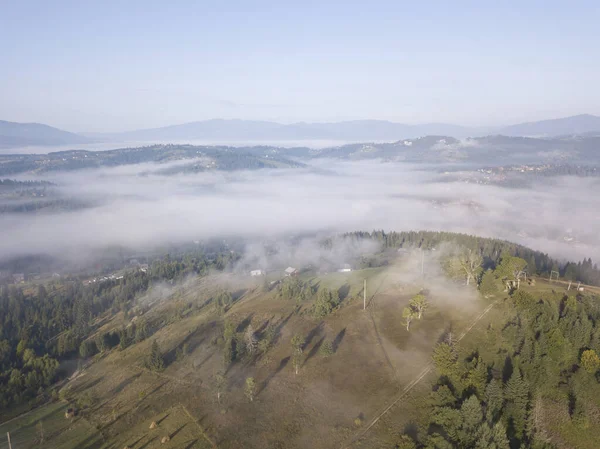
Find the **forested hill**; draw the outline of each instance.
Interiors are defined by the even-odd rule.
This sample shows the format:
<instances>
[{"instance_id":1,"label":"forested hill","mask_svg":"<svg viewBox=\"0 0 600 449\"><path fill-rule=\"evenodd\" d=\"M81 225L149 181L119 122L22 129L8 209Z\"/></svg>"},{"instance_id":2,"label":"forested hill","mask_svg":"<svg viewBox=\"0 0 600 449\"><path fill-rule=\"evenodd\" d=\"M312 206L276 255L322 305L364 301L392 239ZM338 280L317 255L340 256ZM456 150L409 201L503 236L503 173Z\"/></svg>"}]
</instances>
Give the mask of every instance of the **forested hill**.
<instances>
[{"instance_id":1,"label":"forested hill","mask_svg":"<svg viewBox=\"0 0 600 449\"><path fill-rule=\"evenodd\" d=\"M578 262L570 262L560 265L557 260L553 259L546 254L509 241L490 238L485 238L466 234L447 232L424 231L386 232L381 230L370 232L357 232L347 233L342 236L348 239L367 239L379 241L384 248L419 248L430 250L444 243L454 243L461 247L469 249L483 256L483 269L494 268L506 254L524 259L527 263L527 272L532 275L540 275L549 276L551 271L559 272L560 276L568 280L577 281L585 284L600 286L600 270L597 265L592 262L591 258ZM325 240L324 245L331 244Z\"/></svg>"},{"instance_id":2,"label":"forested hill","mask_svg":"<svg viewBox=\"0 0 600 449\"><path fill-rule=\"evenodd\" d=\"M52 171L64 171L117 166L153 162L162 163L183 161L175 167L171 167L165 174L171 174L175 172L196 172L210 170L229 170L292 167L300 167L304 165L294 161L283 155L280 148L263 146L247 147L172 145L156 145L138 148L127 148L105 151L89 151L77 150L56 152L45 154L0 155L0 176L9 176L21 173L32 172L42 173ZM306 153L309 149L290 149L290 155ZM184 163L189 160L189 164Z\"/></svg>"}]
</instances>

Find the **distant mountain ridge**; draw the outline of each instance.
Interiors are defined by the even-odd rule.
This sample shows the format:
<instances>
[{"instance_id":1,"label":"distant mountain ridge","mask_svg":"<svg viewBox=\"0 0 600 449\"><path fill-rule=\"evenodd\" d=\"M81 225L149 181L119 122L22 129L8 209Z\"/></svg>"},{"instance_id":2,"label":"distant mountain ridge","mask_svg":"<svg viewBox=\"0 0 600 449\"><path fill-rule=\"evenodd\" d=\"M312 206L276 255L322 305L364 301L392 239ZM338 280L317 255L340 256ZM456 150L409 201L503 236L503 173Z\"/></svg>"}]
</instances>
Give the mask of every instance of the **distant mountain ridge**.
<instances>
[{"instance_id":1,"label":"distant mountain ridge","mask_svg":"<svg viewBox=\"0 0 600 449\"><path fill-rule=\"evenodd\" d=\"M479 137L495 134L518 137L552 137L600 132L600 117L586 114L576 116L518 124L504 127L471 127L442 123L410 125L382 120L361 120L317 123L300 122L287 124L265 121L213 119L163 127L117 133L101 134L88 134L94 137L129 141L175 140L196 139L242 141L263 140L297 140L324 139L348 141L395 141L432 135L451 136L456 138Z\"/></svg>"},{"instance_id":2,"label":"distant mountain ridge","mask_svg":"<svg viewBox=\"0 0 600 449\"><path fill-rule=\"evenodd\" d=\"M0 148L10 148L20 146L36 146L91 143L90 139L81 135L76 134L61 130L47 125L36 123L21 123L5 121L0 120Z\"/></svg>"},{"instance_id":3,"label":"distant mountain ridge","mask_svg":"<svg viewBox=\"0 0 600 449\"><path fill-rule=\"evenodd\" d=\"M410 125L381 120L361 120L321 123L300 122L287 124L266 121L213 119L163 127L138 130L116 133L88 133L76 134L41 124L0 121L0 148L10 148L19 146L81 144L101 141L118 142L146 142L150 143L191 141L196 140L231 142L238 141L248 143L255 141L281 141L326 140L352 142L392 142L431 135L444 136L451 136L455 138L478 137L493 135L503 135L511 137L551 137L577 135L587 136L600 134L600 117L588 114L524 123L503 127L480 128L441 123Z\"/></svg>"},{"instance_id":4,"label":"distant mountain ridge","mask_svg":"<svg viewBox=\"0 0 600 449\"><path fill-rule=\"evenodd\" d=\"M600 117L588 114L582 114L574 116L563 118L524 123L508 126L500 129L499 133L504 135L511 136L551 137L565 135L584 135L597 132L600 132Z\"/></svg>"},{"instance_id":5,"label":"distant mountain ridge","mask_svg":"<svg viewBox=\"0 0 600 449\"><path fill-rule=\"evenodd\" d=\"M290 124L263 121L212 119L177 125L119 133L99 134L86 134L98 138L107 138L115 140L143 141L156 140L164 141L185 139L242 140L248 141L257 140L314 140L321 139L355 141L367 141L371 140L390 141L406 138L414 138L430 134L443 135L454 135L458 137L468 137L472 129L456 125L446 124L437 124L409 125L380 120L362 120L322 123L313 123L301 122Z\"/></svg>"}]
</instances>

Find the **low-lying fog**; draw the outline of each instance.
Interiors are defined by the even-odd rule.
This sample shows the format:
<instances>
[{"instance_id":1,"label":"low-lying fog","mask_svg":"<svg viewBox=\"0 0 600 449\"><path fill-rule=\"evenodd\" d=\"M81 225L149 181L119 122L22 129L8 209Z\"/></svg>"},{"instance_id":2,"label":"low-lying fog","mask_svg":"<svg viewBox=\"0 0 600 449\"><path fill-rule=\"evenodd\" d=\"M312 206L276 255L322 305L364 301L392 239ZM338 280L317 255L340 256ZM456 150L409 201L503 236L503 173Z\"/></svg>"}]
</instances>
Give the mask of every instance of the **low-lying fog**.
<instances>
[{"instance_id":1,"label":"low-lying fog","mask_svg":"<svg viewBox=\"0 0 600 449\"><path fill-rule=\"evenodd\" d=\"M0 215L0 256L5 257L35 253L49 253L53 255L84 254L111 245L142 248L220 236L274 237L279 235L318 231L332 232L381 229L390 230L446 230L507 239L547 252L553 256L578 260L584 257L597 258L600 239L594 231L600 221L600 182L593 178L553 178L540 181L529 190L459 182L444 182L433 167L375 161L349 162L317 160L310 168L201 173L165 176L158 173L166 165L148 164L75 172L53 173L40 178L57 183L62 194L71 198L94 201L95 207L68 212Z\"/></svg>"}]
</instances>

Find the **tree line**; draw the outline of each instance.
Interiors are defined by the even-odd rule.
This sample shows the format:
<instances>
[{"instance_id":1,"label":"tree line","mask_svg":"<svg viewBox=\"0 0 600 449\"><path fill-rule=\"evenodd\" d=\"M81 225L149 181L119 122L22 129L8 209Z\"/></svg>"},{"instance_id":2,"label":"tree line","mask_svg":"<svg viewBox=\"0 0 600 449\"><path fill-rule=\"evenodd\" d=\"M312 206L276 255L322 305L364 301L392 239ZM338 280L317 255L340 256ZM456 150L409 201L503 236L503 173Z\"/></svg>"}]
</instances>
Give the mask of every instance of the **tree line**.
<instances>
[{"instance_id":1,"label":"tree line","mask_svg":"<svg viewBox=\"0 0 600 449\"><path fill-rule=\"evenodd\" d=\"M370 232L355 232L342 234L342 239L361 240L365 239L377 241L385 248L420 248L426 250L430 250L444 243L453 243L460 247L477 255L481 256L483 269L494 269L499 263L504 253L526 260L528 274L533 275L549 276L552 271L559 272L560 276L575 281L580 281L586 284L600 286L600 269L590 258L577 263L569 262L561 265L557 260L540 251L536 251L518 244L499 239L487 238L458 233L429 231L386 232L381 230ZM331 243L327 240L321 243L325 246Z\"/></svg>"},{"instance_id":2,"label":"tree line","mask_svg":"<svg viewBox=\"0 0 600 449\"><path fill-rule=\"evenodd\" d=\"M85 285L79 280L63 279L33 288L15 285L0 285L0 410L30 400L43 393L45 389L63 375L58 368L61 360L90 356L97 352L117 346L124 347L149 337L161 323L153 323L143 320L125 329L99 335L94 339L88 338L94 331L94 320L106 311L117 312L121 311L129 315L137 297L144 294L155 282L174 281L190 275L203 276L212 269L221 270L231 268L237 257L228 251L210 256L186 254L176 258L169 256L153 262L146 273L136 270L126 273L123 278Z\"/></svg>"},{"instance_id":3,"label":"tree line","mask_svg":"<svg viewBox=\"0 0 600 449\"><path fill-rule=\"evenodd\" d=\"M428 417L418 436L402 435L396 448L450 449L455 447L480 449L487 448L503 449L516 448L547 449L554 447L550 442L553 429L547 418L549 410L564 410L566 420L576 431L578 438L592 438L585 432L592 424L600 390L600 309L597 305L598 297L589 295L563 296L553 295L546 297L529 293L523 290L514 290L512 296L502 305L505 318L499 325L489 326L484 337L474 347L461 348L450 334L435 347L433 358L437 378L429 398Z\"/></svg>"}]
</instances>

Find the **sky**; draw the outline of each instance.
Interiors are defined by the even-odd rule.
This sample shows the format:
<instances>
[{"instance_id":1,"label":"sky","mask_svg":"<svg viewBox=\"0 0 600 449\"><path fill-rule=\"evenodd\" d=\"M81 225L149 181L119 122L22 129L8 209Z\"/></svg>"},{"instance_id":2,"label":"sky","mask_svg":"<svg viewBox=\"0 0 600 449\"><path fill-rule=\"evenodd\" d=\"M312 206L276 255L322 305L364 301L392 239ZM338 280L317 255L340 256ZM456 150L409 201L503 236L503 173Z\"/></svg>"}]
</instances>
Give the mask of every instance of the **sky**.
<instances>
[{"instance_id":1,"label":"sky","mask_svg":"<svg viewBox=\"0 0 600 449\"><path fill-rule=\"evenodd\" d=\"M214 118L235 118L284 122L382 119L411 124L441 122L473 126L500 125L586 113L600 115L600 26L600 3L596 1L422 1L168 1L16 1L0 0L0 61L0 119L21 122L39 122L76 132L107 132L156 127Z\"/></svg>"}]
</instances>

